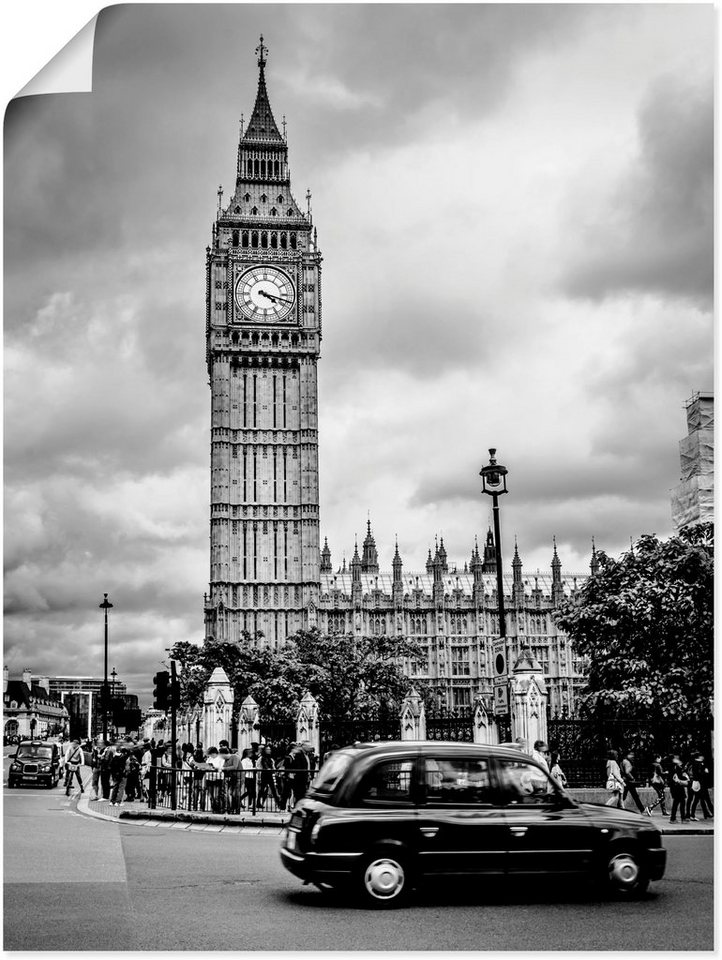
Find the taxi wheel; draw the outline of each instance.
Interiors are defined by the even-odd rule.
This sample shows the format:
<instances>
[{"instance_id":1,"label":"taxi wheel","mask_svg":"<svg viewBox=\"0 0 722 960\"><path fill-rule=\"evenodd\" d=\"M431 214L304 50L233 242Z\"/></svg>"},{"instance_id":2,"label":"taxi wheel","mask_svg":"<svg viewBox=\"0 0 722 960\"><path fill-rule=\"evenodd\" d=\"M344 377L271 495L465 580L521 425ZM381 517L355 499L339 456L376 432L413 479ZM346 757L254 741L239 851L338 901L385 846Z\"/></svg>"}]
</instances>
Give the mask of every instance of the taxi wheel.
<instances>
[{"instance_id":1,"label":"taxi wheel","mask_svg":"<svg viewBox=\"0 0 722 960\"><path fill-rule=\"evenodd\" d=\"M631 850L616 850L610 854L607 865L607 884L613 895L622 898L632 898L639 897L646 891L649 881L636 853Z\"/></svg>"},{"instance_id":2,"label":"taxi wheel","mask_svg":"<svg viewBox=\"0 0 722 960\"><path fill-rule=\"evenodd\" d=\"M410 873L407 859L396 849L379 849L367 853L362 859L357 872L357 889L364 905L382 909L400 906L407 899L410 892Z\"/></svg>"}]
</instances>

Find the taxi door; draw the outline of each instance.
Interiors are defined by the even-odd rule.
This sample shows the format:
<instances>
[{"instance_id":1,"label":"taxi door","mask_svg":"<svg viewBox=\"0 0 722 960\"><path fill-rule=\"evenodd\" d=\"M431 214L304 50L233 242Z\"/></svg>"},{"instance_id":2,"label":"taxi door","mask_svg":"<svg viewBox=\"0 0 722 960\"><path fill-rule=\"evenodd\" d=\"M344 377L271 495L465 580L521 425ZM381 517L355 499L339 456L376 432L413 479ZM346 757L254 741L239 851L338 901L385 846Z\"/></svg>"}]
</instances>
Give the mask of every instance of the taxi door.
<instances>
[{"instance_id":1,"label":"taxi door","mask_svg":"<svg viewBox=\"0 0 722 960\"><path fill-rule=\"evenodd\" d=\"M439 749L422 757L422 787L418 812L418 863L421 874L431 875L504 874L508 842L508 829L504 810L498 805L496 792L492 786L488 758L446 751L440 742Z\"/></svg>"}]
</instances>

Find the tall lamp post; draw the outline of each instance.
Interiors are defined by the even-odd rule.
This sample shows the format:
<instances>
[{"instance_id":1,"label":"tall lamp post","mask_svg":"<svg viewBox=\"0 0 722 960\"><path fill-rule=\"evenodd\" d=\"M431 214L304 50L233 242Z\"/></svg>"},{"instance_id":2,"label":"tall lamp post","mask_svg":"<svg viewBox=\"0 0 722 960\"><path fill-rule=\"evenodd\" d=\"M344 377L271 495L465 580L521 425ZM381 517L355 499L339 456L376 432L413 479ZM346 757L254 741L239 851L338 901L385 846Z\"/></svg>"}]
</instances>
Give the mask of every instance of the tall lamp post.
<instances>
[{"instance_id":1,"label":"tall lamp post","mask_svg":"<svg viewBox=\"0 0 722 960\"><path fill-rule=\"evenodd\" d=\"M104 610L104 680L102 704L103 710L103 741L107 743L108 735L108 676L108 611L113 605L108 600L108 594L105 592L103 601L98 607Z\"/></svg>"},{"instance_id":2,"label":"tall lamp post","mask_svg":"<svg viewBox=\"0 0 722 960\"><path fill-rule=\"evenodd\" d=\"M117 672L114 665L111 671L111 682L109 703L111 719L111 734L115 740L118 736L115 715L115 696Z\"/></svg>"},{"instance_id":3,"label":"tall lamp post","mask_svg":"<svg viewBox=\"0 0 722 960\"><path fill-rule=\"evenodd\" d=\"M482 492L492 497L496 568L498 608L499 618L499 631L501 639L506 637L506 629L502 571L502 564L499 510L498 497L508 492L506 484L507 468L496 461L496 448L489 448L490 462L479 471L482 478Z\"/></svg>"}]
</instances>

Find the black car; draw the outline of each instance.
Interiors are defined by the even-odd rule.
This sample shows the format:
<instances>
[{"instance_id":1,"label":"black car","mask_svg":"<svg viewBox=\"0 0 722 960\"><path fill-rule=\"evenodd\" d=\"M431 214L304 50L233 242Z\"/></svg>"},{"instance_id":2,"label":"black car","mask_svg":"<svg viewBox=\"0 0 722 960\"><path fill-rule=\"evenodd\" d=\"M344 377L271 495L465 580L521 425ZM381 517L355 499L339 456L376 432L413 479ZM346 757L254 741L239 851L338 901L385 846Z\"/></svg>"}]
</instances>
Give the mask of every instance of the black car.
<instances>
[{"instance_id":1,"label":"black car","mask_svg":"<svg viewBox=\"0 0 722 960\"><path fill-rule=\"evenodd\" d=\"M61 755L58 744L41 741L21 741L15 754L11 755L11 762L8 774L8 787L12 788L21 783L26 784L39 784L49 787L57 786L60 778Z\"/></svg>"},{"instance_id":2,"label":"black car","mask_svg":"<svg viewBox=\"0 0 722 960\"><path fill-rule=\"evenodd\" d=\"M512 748L440 742L395 742L347 747L332 754L323 765L306 796L296 804L282 843L281 856L284 866L296 876L323 889L353 887L367 905L392 906L402 901L421 878L448 878L475 875L519 876L528 875L590 876L604 881L614 893L627 897L643 893L649 881L662 878L667 860L660 833L647 817L614 808L574 802L533 759Z\"/></svg>"}]
</instances>

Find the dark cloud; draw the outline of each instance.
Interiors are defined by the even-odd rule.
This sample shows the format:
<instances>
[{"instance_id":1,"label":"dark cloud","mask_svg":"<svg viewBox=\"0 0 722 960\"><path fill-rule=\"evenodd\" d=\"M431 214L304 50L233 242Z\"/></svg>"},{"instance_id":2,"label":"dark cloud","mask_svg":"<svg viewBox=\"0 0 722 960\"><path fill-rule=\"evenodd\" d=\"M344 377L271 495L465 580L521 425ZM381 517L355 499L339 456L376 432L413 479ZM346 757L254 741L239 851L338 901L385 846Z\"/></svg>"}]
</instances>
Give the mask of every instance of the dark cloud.
<instances>
[{"instance_id":1,"label":"dark cloud","mask_svg":"<svg viewBox=\"0 0 722 960\"><path fill-rule=\"evenodd\" d=\"M598 299L634 291L684 298L709 309L713 290L713 112L712 85L708 76L696 84L690 77L666 75L655 80L638 112L639 159L595 223L586 223L580 244L581 254L573 259L564 279L567 290L576 296Z\"/></svg>"}]
</instances>

